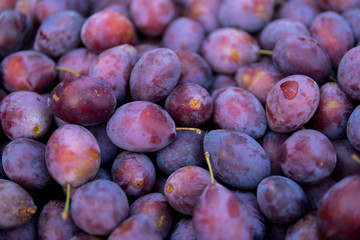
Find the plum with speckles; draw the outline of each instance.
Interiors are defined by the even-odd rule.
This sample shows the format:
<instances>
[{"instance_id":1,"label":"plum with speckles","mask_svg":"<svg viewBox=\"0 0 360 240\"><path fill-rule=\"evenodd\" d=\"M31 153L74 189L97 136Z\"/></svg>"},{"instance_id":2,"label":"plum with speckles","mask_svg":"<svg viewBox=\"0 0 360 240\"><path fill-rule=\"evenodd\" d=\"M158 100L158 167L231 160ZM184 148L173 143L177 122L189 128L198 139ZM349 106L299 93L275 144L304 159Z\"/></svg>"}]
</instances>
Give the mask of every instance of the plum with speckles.
<instances>
[{"instance_id":1,"label":"plum with speckles","mask_svg":"<svg viewBox=\"0 0 360 240\"><path fill-rule=\"evenodd\" d=\"M151 220L147 216L143 214L138 214L128 218L117 227L109 236L108 240L119 240L117 239L126 240L159 240L163 239Z\"/></svg>"},{"instance_id":2,"label":"plum with speckles","mask_svg":"<svg viewBox=\"0 0 360 240\"><path fill-rule=\"evenodd\" d=\"M281 176L270 176L262 180L259 184L256 192L258 203L263 214L270 220L275 223L284 225L293 223L300 219L306 212L307 204L307 199L305 194L301 187L295 182L289 178Z\"/></svg>"},{"instance_id":3,"label":"plum with speckles","mask_svg":"<svg viewBox=\"0 0 360 240\"><path fill-rule=\"evenodd\" d=\"M59 57L67 52L76 48L80 45L81 41L80 36L80 31L85 19L81 14L76 11L62 11L55 14L44 20L37 31L34 44L34 50L42 52L51 57L55 58Z\"/></svg>"},{"instance_id":4,"label":"plum with speckles","mask_svg":"<svg viewBox=\"0 0 360 240\"><path fill-rule=\"evenodd\" d=\"M123 151L114 159L111 170L112 177L113 181L119 185L124 191L128 197L138 197L143 195L149 192L153 187L155 183L156 178L156 174L154 165L148 156L144 154L125 151Z\"/></svg>"},{"instance_id":5,"label":"plum with speckles","mask_svg":"<svg viewBox=\"0 0 360 240\"><path fill-rule=\"evenodd\" d=\"M343 91L352 99L358 101L360 100L360 69L358 66L360 59L360 45L351 49L347 52L345 54L342 58L339 64L337 75L337 79L340 86Z\"/></svg>"},{"instance_id":6,"label":"plum with speckles","mask_svg":"<svg viewBox=\"0 0 360 240\"><path fill-rule=\"evenodd\" d=\"M319 105L313 117L313 128L323 133L331 140L343 139L346 135L346 127L349 117L353 110L353 106L350 98L346 94L340 87L337 83L327 83L320 87L320 100Z\"/></svg>"},{"instance_id":7,"label":"plum with speckles","mask_svg":"<svg viewBox=\"0 0 360 240\"><path fill-rule=\"evenodd\" d=\"M275 66L278 70L286 76L290 75L299 74L305 75L320 83L328 82L332 73L331 62L327 52L319 43L316 39L309 36L292 34L281 39L277 42L273 50L272 58Z\"/></svg>"},{"instance_id":8,"label":"plum with speckles","mask_svg":"<svg viewBox=\"0 0 360 240\"><path fill-rule=\"evenodd\" d=\"M62 217L61 213L63 212L65 205L65 201L57 200L51 200L45 204L42 209L39 217L38 224L38 234L40 239L50 239L54 238L59 239L69 239L80 231L79 227L76 225L71 217L68 217L65 221Z\"/></svg>"},{"instance_id":9,"label":"plum with speckles","mask_svg":"<svg viewBox=\"0 0 360 240\"><path fill-rule=\"evenodd\" d=\"M74 194L71 201L70 212L73 219L77 226L89 233L95 235L105 235L109 234L124 220L128 217L129 207L128 200L123 190L115 183L111 181L103 179L95 180L85 184L78 189Z\"/></svg>"},{"instance_id":10,"label":"plum with speckles","mask_svg":"<svg viewBox=\"0 0 360 240\"><path fill-rule=\"evenodd\" d=\"M212 118L214 125L219 128L239 131L247 134L256 139L260 138L265 134L267 127L267 122L264 108L259 100L250 92L240 87L227 87L220 89L212 94L214 108Z\"/></svg>"},{"instance_id":11,"label":"plum with speckles","mask_svg":"<svg viewBox=\"0 0 360 240\"><path fill-rule=\"evenodd\" d=\"M30 50L22 50L9 55L2 60L0 68L1 68L1 81L5 88L7 90L11 92L25 90L33 91L38 93L42 93L48 90L55 80L56 74L54 67L55 67L55 62L49 57L42 53Z\"/></svg>"},{"instance_id":12,"label":"plum with speckles","mask_svg":"<svg viewBox=\"0 0 360 240\"><path fill-rule=\"evenodd\" d=\"M26 190L19 185L9 180L0 179L0 200L1 198L0 207L1 216L0 221L0 229L7 229L17 227L23 224L28 220L36 213L37 209L32 198Z\"/></svg>"},{"instance_id":13,"label":"plum with speckles","mask_svg":"<svg viewBox=\"0 0 360 240\"><path fill-rule=\"evenodd\" d=\"M205 60L210 64L214 71L219 72L217 73L231 74L235 73L238 68L244 65L249 63L254 62L258 59L259 55L259 46L255 40L251 35L244 31L239 29L233 28L220 28L211 32L205 39L202 44L201 49L201 53Z\"/></svg>"},{"instance_id":14,"label":"plum with speckles","mask_svg":"<svg viewBox=\"0 0 360 240\"><path fill-rule=\"evenodd\" d=\"M333 145L329 139L325 135L318 131L311 129L303 129L305 130L300 130L291 135L284 143L281 150L280 165L283 172L286 176L300 183L309 184L315 184L330 176L336 165L336 153Z\"/></svg>"},{"instance_id":15,"label":"plum with speckles","mask_svg":"<svg viewBox=\"0 0 360 240\"><path fill-rule=\"evenodd\" d=\"M204 125L209 122L212 116L213 110L213 101L210 95L207 90L200 85L195 83L185 83L176 87L167 97L165 101L165 109L171 116L180 126L193 127L199 127Z\"/></svg>"},{"instance_id":16,"label":"plum with speckles","mask_svg":"<svg viewBox=\"0 0 360 240\"><path fill-rule=\"evenodd\" d=\"M18 138L25 137L35 139L39 139L45 135L50 128L53 117L51 112L48 107L44 98L40 95L31 91L16 91L6 96L1 102L0 106L1 124L4 132L7 137L13 140Z\"/></svg>"},{"instance_id":17,"label":"plum with speckles","mask_svg":"<svg viewBox=\"0 0 360 240\"><path fill-rule=\"evenodd\" d=\"M67 124L55 130L51 135L46 145L45 156L46 164L50 174L56 182L57 181L61 186L66 186L68 183L75 187L79 186L94 178L100 166L100 150L98 142L88 129L81 126L73 124Z\"/></svg>"},{"instance_id":18,"label":"plum with speckles","mask_svg":"<svg viewBox=\"0 0 360 240\"><path fill-rule=\"evenodd\" d=\"M83 43L87 49L96 53L99 53L109 48L115 47L115 46L128 43L129 44L133 43L135 36L135 30L132 22L124 15L120 13L112 11L100 11L93 14L88 18L86 20L82 26L80 35Z\"/></svg>"},{"instance_id":19,"label":"plum with speckles","mask_svg":"<svg viewBox=\"0 0 360 240\"><path fill-rule=\"evenodd\" d=\"M19 138L14 140L7 144L3 151L2 156L2 162L5 172L9 179L17 183L23 187L27 189L34 190L39 190L44 189L50 185L51 181L51 177L46 166L45 159L45 150L46 146L42 143L32 139L26 138Z\"/></svg>"},{"instance_id":20,"label":"plum with speckles","mask_svg":"<svg viewBox=\"0 0 360 240\"><path fill-rule=\"evenodd\" d=\"M163 148L173 141L176 136L175 125L174 121L164 109L155 103L144 101L133 101L120 106L111 117L107 124L107 133L111 141L120 148L134 152L152 152L157 151Z\"/></svg>"},{"instance_id":21,"label":"plum with speckles","mask_svg":"<svg viewBox=\"0 0 360 240\"><path fill-rule=\"evenodd\" d=\"M180 75L180 62L175 52L167 48L157 48L146 53L138 60L131 72L130 81L130 91L131 95L134 100L141 100L155 102L163 100L175 87L178 83Z\"/></svg>"},{"instance_id":22,"label":"plum with speckles","mask_svg":"<svg viewBox=\"0 0 360 240\"><path fill-rule=\"evenodd\" d=\"M238 199L235 194L223 186L217 183L213 183L208 185L202 193L194 210L193 219L193 224L195 231L196 239L201 240L232 239L236 239L249 240L253 239L253 230L251 227L249 219L250 217L245 205L245 204ZM219 224L224 223L226 224Z\"/></svg>"},{"instance_id":23,"label":"plum with speckles","mask_svg":"<svg viewBox=\"0 0 360 240\"><path fill-rule=\"evenodd\" d=\"M172 207L179 212L186 215L192 215L195 207L198 201L200 196L204 190L211 182L210 173L204 169L200 167L196 166L187 166L178 169L171 174L168 178L165 184L164 190L164 194L167 200Z\"/></svg>"},{"instance_id":24,"label":"plum with speckles","mask_svg":"<svg viewBox=\"0 0 360 240\"><path fill-rule=\"evenodd\" d=\"M117 102L115 93L109 84L97 78L88 76L79 76L77 77L69 78L57 84L51 92L47 102L50 110L59 118L69 123L78 124L86 126L90 125L94 125L105 122L110 118L115 110Z\"/></svg>"},{"instance_id":25,"label":"plum with speckles","mask_svg":"<svg viewBox=\"0 0 360 240\"><path fill-rule=\"evenodd\" d=\"M270 175L270 162L265 151L257 141L246 134L238 131L224 130L212 130L204 137L204 151L210 153L210 160L215 177L227 184L240 189L248 189L250 190L255 189L261 180Z\"/></svg>"},{"instance_id":26,"label":"plum with speckles","mask_svg":"<svg viewBox=\"0 0 360 240\"><path fill-rule=\"evenodd\" d=\"M286 133L299 129L312 118L320 102L320 89L316 82L312 79L304 75L292 75L282 79L274 85L268 94L266 102L266 116L269 127L272 131Z\"/></svg>"}]
</instances>

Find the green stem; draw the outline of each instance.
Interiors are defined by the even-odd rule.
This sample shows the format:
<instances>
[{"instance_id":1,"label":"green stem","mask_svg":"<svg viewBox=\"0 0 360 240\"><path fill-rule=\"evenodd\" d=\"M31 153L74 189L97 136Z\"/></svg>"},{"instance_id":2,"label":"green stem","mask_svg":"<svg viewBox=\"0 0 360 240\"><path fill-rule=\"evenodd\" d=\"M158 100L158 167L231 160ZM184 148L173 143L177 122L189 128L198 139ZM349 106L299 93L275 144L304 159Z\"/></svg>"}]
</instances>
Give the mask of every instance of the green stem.
<instances>
[{"instance_id":1,"label":"green stem","mask_svg":"<svg viewBox=\"0 0 360 240\"><path fill-rule=\"evenodd\" d=\"M273 52L274 51L269 50L261 49L260 48L259 53L262 55L272 56Z\"/></svg>"},{"instance_id":2,"label":"green stem","mask_svg":"<svg viewBox=\"0 0 360 240\"><path fill-rule=\"evenodd\" d=\"M175 130L189 130L194 131L198 134L201 134L201 130L197 128L183 127L176 127Z\"/></svg>"},{"instance_id":3,"label":"green stem","mask_svg":"<svg viewBox=\"0 0 360 240\"><path fill-rule=\"evenodd\" d=\"M360 159L356 154L352 154L351 157L351 158L359 164L360 164Z\"/></svg>"},{"instance_id":4,"label":"green stem","mask_svg":"<svg viewBox=\"0 0 360 240\"><path fill-rule=\"evenodd\" d=\"M65 221L68 217L69 208L70 200L70 196L71 184L68 183L67 186L66 200L65 207L62 213L62 217Z\"/></svg>"},{"instance_id":5,"label":"green stem","mask_svg":"<svg viewBox=\"0 0 360 240\"><path fill-rule=\"evenodd\" d=\"M334 82L337 83L338 83L337 79L331 76L330 75L329 79Z\"/></svg>"},{"instance_id":6,"label":"green stem","mask_svg":"<svg viewBox=\"0 0 360 240\"><path fill-rule=\"evenodd\" d=\"M60 66L55 66L55 70L68 72L71 73L76 76L80 76L80 73L72 69L66 67Z\"/></svg>"},{"instance_id":7,"label":"green stem","mask_svg":"<svg viewBox=\"0 0 360 240\"><path fill-rule=\"evenodd\" d=\"M214 184L215 182L213 173L210 161L210 156L209 152L205 152L205 158L208 165L208 166L210 173L211 179L211 183Z\"/></svg>"}]
</instances>

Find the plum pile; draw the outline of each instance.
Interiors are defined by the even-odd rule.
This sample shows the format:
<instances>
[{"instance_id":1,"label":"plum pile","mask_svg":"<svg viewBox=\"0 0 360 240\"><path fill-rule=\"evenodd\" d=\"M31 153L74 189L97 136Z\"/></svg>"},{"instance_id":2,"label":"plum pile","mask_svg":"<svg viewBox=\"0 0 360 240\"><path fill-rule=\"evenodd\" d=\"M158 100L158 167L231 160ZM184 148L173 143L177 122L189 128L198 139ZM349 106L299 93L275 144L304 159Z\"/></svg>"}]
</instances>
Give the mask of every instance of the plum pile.
<instances>
[{"instance_id":1,"label":"plum pile","mask_svg":"<svg viewBox=\"0 0 360 240\"><path fill-rule=\"evenodd\" d=\"M236 240L360 240L360 0L85 0L0 0L0 240L127 240Z\"/></svg>"}]
</instances>

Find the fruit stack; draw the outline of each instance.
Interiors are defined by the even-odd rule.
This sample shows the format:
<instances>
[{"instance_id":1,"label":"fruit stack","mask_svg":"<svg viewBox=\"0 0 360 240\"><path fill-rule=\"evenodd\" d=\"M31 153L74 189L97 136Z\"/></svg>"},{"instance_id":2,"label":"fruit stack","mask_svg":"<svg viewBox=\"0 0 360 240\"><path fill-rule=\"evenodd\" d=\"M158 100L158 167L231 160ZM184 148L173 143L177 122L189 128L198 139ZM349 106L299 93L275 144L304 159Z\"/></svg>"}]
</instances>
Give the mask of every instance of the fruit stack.
<instances>
[{"instance_id":1,"label":"fruit stack","mask_svg":"<svg viewBox=\"0 0 360 240\"><path fill-rule=\"evenodd\" d=\"M0 240L70 239L149 240L155 239L242 240L360 240L360 0L86 0L0 0L0 7L0 191Z\"/></svg>"}]
</instances>

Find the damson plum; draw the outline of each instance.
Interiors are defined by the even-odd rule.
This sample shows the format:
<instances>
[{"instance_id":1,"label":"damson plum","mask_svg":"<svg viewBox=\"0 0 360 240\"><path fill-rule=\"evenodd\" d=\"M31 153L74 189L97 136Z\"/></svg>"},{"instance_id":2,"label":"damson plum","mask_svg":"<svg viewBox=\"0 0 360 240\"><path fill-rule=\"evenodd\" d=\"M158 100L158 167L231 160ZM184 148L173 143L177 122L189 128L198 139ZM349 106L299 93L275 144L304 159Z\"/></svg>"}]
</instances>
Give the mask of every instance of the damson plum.
<instances>
[{"instance_id":1,"label":"damson plum","mask_svg":"<svg viewBox=\"0 0 360 240\"><path fill-rule=\"evenodd\" d=\"M96 54L90 51L85 48L77 48L68 52L61 56L57 63L57 66L65 67L71 69L75 71L81 75L88 75L89 73L89 69L91 64L96 57ZM64 71L59 71L59 75L58 76L60 81L62 81L66 79L74 76L74 74Z\"/></svg>"},{"instance_id":2,"label":"damson plum","mask_svg":"<svg viewBox=\"0 0 360 240\"><path fill-rule=\"evenodd\" d=\"M311 212L309 213L308 213L302 218L288 228L287 231L285 239L288 240L297 240L301 239L312 240L321 240L323 239L320 234L316 226L316 212Z\"/></svg>"},{"instance_id":3,"label":"damson plum","mask_svg":"<svg viewBox=\"0 0 360 240\"><path fill-rule=\"evenodd\" d=\"M279 17L282 19L286 19L294 21L298 21L302 23L306 26L310 26L313 20L320 12L320 11L319 7L315 4L312 5L307 3L310 1L298 0L290 0L285 3L285 4L281 6L281 8L278 13Z\"/></svg>"},{"instance_id":4,"label":"damson plum","mask_svg":"<svg viewBox=\"0 0 360 240\"><path fill-rule=\"evenodd\" d=\"M150 193L140 197L131 204L130 209L130 217L139 214L143 214L150 218L150 219L156 227L158 231L164 239L167 236L171 228L172 222L171 208L166 199L164 195L160 193Z\"/></svg>"},{"instance_id":5,"label":"damson plum","mask_svg":"<svg viewBox=\"0 0 360 240\"><path fill-rule=\"evenodd\" d=\"M51 135L46 145L45 156L46 164L50 174L56 182L57 181L61 186L65 186L68 184L75 187L79 186L95 177L100 165L100 148L94 136L85 128L78 125L71 124L67 124L55 130Z\"/></svg>"},{"instance_id":6,"label":"damson plum","mask_svg":"<svg viewBox=\"0 0 360 240\"><path fill-rule=\"evenodd\" d=\"M336 155L334 147L329 139L325 135L318 131L311 129L303 129L305 130L300 130L291 135L284 143L281 150L280 164L282 170L286 176L300 183L310 184L314 184L319 182L330 175L333 171L336 165Z\"/></svg>"},{"instance_id":7,"label":"damson plum","mask_svg":"<svg viewBox=\"0 0 360 240\"><path fill-rule=\"evenodd\" d=\"M88 18L82 26L81 31L81 39L84 45L91 51L98 53L115 46L127 43L132 43L134 40L135 31L134 27L132 23L127 17L120 13L112 11L101 11L96 13L95 13Z\"/></svg>"},{"instance_id":8,"label":"damson plum","mask_svg":"<svg viewBox=\"0 0 360 240\"><path fill-rule=\"evenodd\" d=\"M353 175L355 176L350 176L336 183L324 196L320 203L319 209L317 213L317 221L316 219L317 228L325 239L333 240L342 239L355 240L360 238L360 209L358 204L358 200L360 196L360 175Z\"/></svg>"},{"instance_id":9,"label":"damson plum","mask_svg":"<svg viewBox=\"0 0 360 240\"><path fill-rule=\"evenodd\" d=\"M359 126L360 122L360 106L357 106L353 112L351 114L348 120L346 131L347 131L347 135L348 139L351 144L356 150L360 151L360 130L358 126Z\"/></svg>"},{"instance_id":10,"label":"damson plum","mask_svg":"<svg viewBox=\"0 0 360 240\"><path fill-rule=\"evenodd\" d=\"M117 227L115 229L109 236L108 240L145 240L143 239L150 240L159 240L163 239L153 223L146 215L142 214L138 214L128 218Z\"/></svg>"},{"instance_id":11,"label":"damson plum","mask_svg":"<svg viewBox=\"0 0 360 240\"><path fill-rule=\"evenodd\" d=\"M71 217L65 220L62 218L61 213L63 210L66 202L59 200L51 200L43 207L39 217L38 224L38 234L40 239L68 239L79 232L81 231L75 224Z\"/></svg>"},{"instance_id":12,"label":"damson plum","mask_svg":"<svg viewBox=\"0 0 360 240\"><path fill-rule=\"evenodd\" d=\"M209 65L201 56L194 52L190 51L176 51L176 55L177 55L180 61L180 65L181 69L178 85L186 83L194 83L198 84L207 89L212 85L213 76L211 67Z\"/></svg>"},{"instance_id":13,"label":"damson plum","mask_svg":"<svg viewBox=\"0 0 360 240\"><path fill-rule=\"evenodd\" d=\"M326 10L338 12L340 13L349 9L353 8L360 7L360 1L356 0L316 0L316 2L321 9Z\"/></svg>"},{"instance_id":14,"label":"damson plum","mask_svg":"<svg viewBox=\"0 0 360 240\"><path fill-rule=\"evenodd\" d=\"M277 42L273 51L272 59L276 68L285 75L302 74L307 76L311 78L320 83L327 82L332 72L330 59L326 51L320 46L319 42L315 39L311 37L303 35L290 35L286 37L281 39Z\"/></svg>"},{"instance_id":15,"label":"damson plum","mask_svg":"<svg viewBox=\"0 0 360 240\"><path fill-rule=\"evenodd\" d=\"M240 67L237 71L235 77L236 82L238 86L247 90L253 94L259 99L261 103L265 103L267 95L270 90L282 77L279 71L272 65L264 62L258 63L253 63Z\"/></svg>"},{"instance_id":16,"label":"damson plum","mask_svg":"<svg viewBox=\"0 0 360 240\"><path fill-rule=\"evenodd\" d=\"M337 75L337 79L340 86L343 91L352 99L358 101L360 100L360 68L358 68L358 63L360 60L360 45L351 49L344 55L339 64Z\"/></svg>"},{"instance_id":17,"label":"damson plum","mask_svg":"<svg viewBox=\"0 0 360 240\"><path fill-rule=\"evenodd\" d=\"M327 52L330 58L331 63L334 68L337 68L342 57L348 50L354 46L354 35L350 26L346 21L340 14L333 12L323 12L316 16L312 23L310 27L311 34Z\"/></svg>"},{"instance_id":18,"label":"damson plum","mask_svg":"<svg viewBox=\"0 0 360 240\"><path fill-rule=\"evenodd\" d=\"M120 106L111 117L107 124L107 133L111 141L118 147L129 151L138 152L151 152L160 150L169 144L176 137L175 124L173 120L165 110L155 103L144 101L133 101Z\"/></svg>"},{"instance_id":19,"label":"damson plum","mask_svg":"<svg viewBox=\"0 0 360 240\"><path fill-rule=\"evenodd\" d=\"M2 159L4 170L9 179L17 183L23 187L29 189L34 190L38 190L43 189L49 186L51 182L51 177L47 169L45 161L45 145L38 141L26 138L19 138L6 145L2 155Z\"/></svg>"},{"instance_id":20,"label":"damson plum","mask_svg":"<svg viewBox=\"0 0 360 240\"><path fill-rule=\"evenodd\" d=\"M280 132L287 133L299 129L312 118L320 102L320 91L316 82L312 79L304 75L292 75L282 79L274 85L268 94L266 102L266 113L267 121L271 130L275 132Z\"/></svg>"},{"instance_id":21,"label":"damson plum","mask_svg":"<svg viewBox=\"0 0 360 240\"><path fill-rule=\"evenodd\" d=\"M112 143L107 134L106 129L106 123L102 123L102 124L95 125L88 127L88 129L94 136L96 138L100 148L101 158L101 164L104 164L110 162L114 159L117 154L119 150L119 148Z\"/></svg>"},{"instance_id":22,"label":"damson plum","mask_svg":"<svg viewBox=\"0 0 360 240\"><path fill-rule=\"evenodd\" d=\"M217 183L212 183L207 186L201 195L194 210L193 219L193 224L195 231L196 239L201 240L232 239L236 239L249 240L253 239L253 231L250 225L249 217L250 217L245 205L235 196L235 194L223 186Z\"/></svg>"},{"instance_id":23,"label":"damson plum","mask_svg":"<svg viewBox=\"0 0 360 240\"><path fill-rule=\"evenodd\" d=\"M306 196L304 192L300 186L295 182L287 177L279 176L270 176L262 180L259 184L257 188L257 193L256 193L259 206L264 215L273 222L279 224L290 224L295 222L301 218L305 214L307 205L307 201Z\"/></svg>"},{"instance_id":24,"label":"damson plum","mask_svg":"<svg viewBox=\"0 0 360 240\"><path fill-rule=\"evenodd\" d=\"M133 196L138 197L143 195L149 192L153 187L155 183L156 177L155 167L149 157L144 154L140 153L136 153L125 151L123 151L114 159L111 170L112 177L113 181L119 185L124 191L129 198Z\"/></svg>"},{"instance_id":25,"label":"damson plum","mask_svg":"<svg viewBox=\"0 0 360 240\"><path fill-rule=\"evenodd\" d=\"M255 189L261 180L270 175L270 162L264 150L259 143L248 135L239 131L221 130L212 130L204 137L204 151L210 153L210 159L215 178L216 178L234 187L242 189Z\"/></svg>"},{"instance_id":26,"label":"damson plum","mask_svg":"<svg viewBox=\"0 0 360 240\"><path fill-rule=\"evenodd\" d=\"M112 232L121 222L127 218L129 210L129 206L127 198L123 190L115 183L111 181L102 179L89 182L80 187L73 195L70 208L71 215L77 226L89 233L95 235L106 235Z\"/></svg>"},{"instance_id":27,"label":"damson plum","mask_svg":"<svg viewBox=\"0 0 360 240\"><path fill-rule=\"evenodd\" d=\"M275 46L278 40L282 39L283 38L292 34L301 34L306 36L310 36L310 33L307 27L302 23L298 21L286 19L277 19L272 21L265 26L261 32L259 41L260 39L261 46L265 49L272 50Z\"/></svg>"},{"instance_id":28,"label":"damson plum","mask_svg":"<svg viewBox=\"0 0 360 240\"><path fill-rule=\"evenodd\" d=\"M358 8L354 8L343 12L342 15L348 23L353 31L356 42L359 42L360 40L360 7Z\"/></svg>"},{"instance_id":29,"label":"damson plum","mask_svg":"<svg viewBox=\"0 0 360 240\"><path fill-rule=\"evenodd\" d=\"M180 62L175 52L167 48L157 48L147 53L139 59L132 70L130 78L130 92L133 99L138 100L157 102L164 99L177 84L180 76Z\"/></svg>"},{"instance_id":30,"label":"damson plum","mask_svg":"<svg viewBox=\"0 0 360 240\"><path fill-rule=\"evenodd\" d=\"M11 181L3 179L0 179L0 210L1 214L0 223L0 229L5 229L17 227L23 224L28 220L36 213L37 209L34 203L32 198L27 191L17 184Z\"/></svg>"},{"instance_id":31,"label":"damson plum","mask_svg":"<svg viewBox=\"0 0 360 240\"><path fill-rule=\"evenodd\" d=\"M170 240L196 240L194 227L193 226L192 219L190 218L184 218L180 220L174 225L174 226L172 231L170 235Z\"/></svg>"},{"instance_id":32,"label":"damson plum","mask_svg":"<svg viewBox=\"0 0 360 240\"><path fill-rule=\"evenodd\" d=\"M266 133L267 124L265 112L264 108L258 99L253 94L246 90L239 87L228 87L217 90L219 91L213 93L213 101L214 107L212 119L213 123L219 128L240 131L245 133L256 139L261 137Z\"/></svg>"},{"instance_id":33,"label":"damson plum","mask_svg":"<svg viewBox=\"0 0 360 240\"><path fill-rule=\"evenodd\" d=\"M237 85L236 81L232 75L221 74L217 74L219 75L214 76L214 79L211 88L210 87L210 92L211 94L216 90L224 87L237 86Z\"/></svg>"},{"instance_id":34,"label":"damson plum","mask_svg":"<svg viewBox=\"0 0 360 240\"><path fill-rule=\"evenodd\" d=\"M207 33L211 32L218 28L220 25L218 18L218 11L221 4L221 0L187 0L186 10L188 11L189 17L201 23L204 27Z\"/></svg>"},{"instance_id":35,"label":"damson plum","mask_svg":"<svg viewBox=\"0 0 360 240\"><path fill-rule=\"evenodd\" d=\"M89 68L89 76L95 77L100 79L106 82L111 86L115 93L116 97L118 103L121 103L126 97L128 95L129 89L130 74L133 67L132 60L133 62L132 56L124 49L124 45L114 47L110 48L100 53L95 59L92 63Z\"/></svg>"},{"instance_id":36,"label":"damson plum","mask_svg":"<svg viewBox=\"0 0 360 240\"><path fill-rule=\"evenodd\" d=\"M23 224L18 227L7 229L0 229L0 239L9 240L15 240L19 239L24 240L36 240L38 235L37 234L37 217L33 217L27 221Z\"/></svg>"},{"instance_id":37,"label":"damson plum","mask_svg":"<svg viewBox=\"0 0 360 240\"><path fill-rule=\"evenodd\" d=\"M179 125L183 126L192 127L198 127L203 125L207 123L211 119L213 111L213 101L209 93L203 87L198 84L192 83L186 83L178 86L167 96L165 103L165 109Z\"/></svg>"},{"instance_id":38,"label":"damson plum","mask_svg":"<svg viewBox=\"0 0 360 240\"><path fill-rule=\"evenodd\" d=\"M20 11L16 10L6 10L0 13L0 56L1 58L20 49L28 40L33 30L33 25L30 17L26 14Z\"/></svg>"},{"instance_id":39,"label":"damson plum","mask_svg":"<svg viewBox=\"0 0 360 240\"><path fill-rule=\"evenodd\" d=\"M219 28L210 33L205 39L202 44L201 49L201 53L205 60L210 64L214 71L220 73L231 74L235 73L238 68L245 64L253 62L257 60L259 55L259 47L257 43L253 37L245 31L233 28Z\"/></svg>"},{"instance_id":40,"label":"damson plum","mask_svg":"<svg viewBox=\"0 0 360 240\"><path fill-rule=\"evenodd\" d=\"M116 98L115 93L109 84L97 78L88 76L79 76L77 77L70 78L61 82L52 90L48 99L48 104L49 108L56 116L69 123L74 123L84 125L95 125L107 121L111 116L115 110L116 104Z\"/></svg>"},{"instance_id":41,"label":"damson plum","mask_svg":"<svg viewBox=\"0 0 360 240\"><path fill-rule=\"evenodd\" d=\"M147 0L132 0L130 6L130 15L133 21L136 28L146 35L154 37L160 35L175 16L175 7L173 1L169 0L154 0L150 2Z\"/></svg>"},{"instance_id":42,"label":"damson plum","mask_svg":"<svg viewBox=\"0 0 360 240\"><path fill-rule=\"evenodd\" d=\"M63 11L70 10L69 6L67 4L68 0L30 0L30 9L35 17L35 20L40 23L41 23L53 15Z\"/></svg>"},{"instance_id":43,"label":"damson plum","mask_svg":"<svg viewBox=\"0 0 360 240\"><path fill-rule=\"evenodd\" d=\"M198 51L203 40L205 36L205 31L202 25L194 20L186 17L180 17L171 22L165 31L162 40L164 46L171 49L175 51L181 50L185 50L197 52Z\"/></svg>"},{"instance_id":44,"label":"damson plum","mask_svg":"<svg viewBox=\"0 0 360 240\"><path fill-rule=\"evenodd\" d=\"M10 92L26 90L42 93L48 90L55 80L56 74L54 67L55 67L55 62L49 57L42 53L30 50L22 50L9 55L3 59L0 66L1 76L1 81L4 87Z\"/></svg>"},{"instance_id":45,"label":"damson plum","mask_svg":"<svg viewBox=\"0 0 360 240\"><path fill-rule=\"evenodd\" d=\"M249 214L251 221L251 226L253 230L254 234L254 240L259 240L263 239L266 231L266 225L265 218L259 207L255 194L251 193L252 192L233 191L235 195L245 206L249 213Z\"/></svg>"},{"instance_id":46,"label":"damson plum","mask_svg":"<svg viewBox=\"0 0 360 240\"><path fill-rule=\"evenodd\" d=\"M203 145L203 141L205 134L203 131L199 134L194 131L188 131L178 130L175 139L168 145L162 149L156 152L156 162L159 169L165 174L169 175L176 170L182 167L189 166L200 166L205 163Z\"/></svg>"},{"instance_id":47,"label":"damson plum","mask_svg":"<svg viewBox=\"0 0 360 240\"><path fill-rule=\"evenodd\" d=\"M275 0L260 0L254 1L232 0L224 0L220 6L218 16L219 20L223 26L228 27L235 27L250 32L256 32L263 28L270 20L273 14L275 4Z\"/></svg>"},{"instance_id":48,"label":"damson plum","mask_svg":"<svg viewBox=\"0 0 360 240\"><path fill-rule=\"evenodd\" d=\"M343 139L335 141L333 143L337 157L337 163L335 168L333 174L334 179L339 180L351 175L360 174L360 165L358 161L356 160L360 159L360 152L355 149L347 139Z\"/></svg>"},{"instance_id":49,"label":"damson plum","mask_svg":"<svg viewBox=\"0 0 360 240\"><path fill-rule=\"evenodd\" d=\"M270 175L283 175L280 164L280 158L281 150L283 143L288 139L289 135L285 133L278 133L268 130L262 139L260 139L260 143L262 147L263 147L269 158L271 166L271 170Z\"/></svg>"},{"instance_id":50,"label":"damson plum","mask_svg":"<svg viewBox=\"0 0 360 240\"><path fill-rule=\"evenodd\" d=\"M8 95L1 101L0 108L1 122L3 130L7 137L13 140L17 138L24 137L35 139L38 139L44 136L48 131L52 121L52 115L46 104L45 99L35 92L27 91L16 91Z\"/></svg>"},{"instance_id":51,"label":"damson plum","mask_svg":"<svg viewBox=\"0 0 360 240\"><path fill-rule=\"evenodd\" d=\"M320 102L318 107L313 117L313 128L325 134L330 140L334 140L344 138L346 135L346 126L351 113L353 111L353 107L350 99L342 89L335 83L325 83L320 89Z\"/></svg>"},{"instance_id":52,"label":"damson plum","mask_svg":"<svg viewBox=\"0 0 360 240\"><path fill-rule=\"evenodd\" d=\"M43 52L49 56L55 58L60 56L71 50L72 50L79 46L81 42L80 35L80 31L85 19L81 14L75 11L62 11L58 13L53 15L48 18L42 23L37 31L34 44L34 50Z\"/></svg>"},{"instance_id":53,"label":"damson plum","mask_svg":"<svg viewBox=\"0 0 360 240\"><path fill-rule=\"evenodd\" d=\"M314 185L303 186L303 189L307 197L308 201L308 210L310 211L314 211L318 210L321 200L328 190L336 184L336 181L331 178L325 178L325 179L318 183Z\"/></svg>"},{"instance_id":54,"label":"damson plum","mask_svg":"<svg viewBox=\"0 0 360 240\"><path fill-rule=\"evenodd\" d=\"M200 167L196 166L189 166L178 169L171 174L166 181L164 194L167 200L172 207L180 213L188 215L192 215L195 207L197 203L200 196L204 190L211 182L210 173L204 169Z\"/></svg>"}]
</instances>

